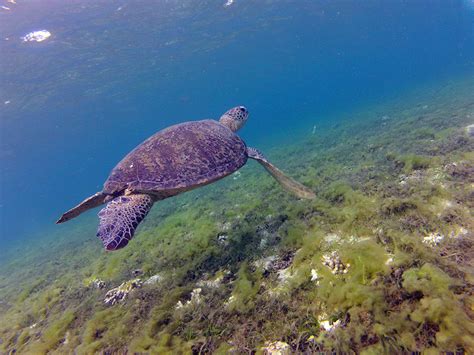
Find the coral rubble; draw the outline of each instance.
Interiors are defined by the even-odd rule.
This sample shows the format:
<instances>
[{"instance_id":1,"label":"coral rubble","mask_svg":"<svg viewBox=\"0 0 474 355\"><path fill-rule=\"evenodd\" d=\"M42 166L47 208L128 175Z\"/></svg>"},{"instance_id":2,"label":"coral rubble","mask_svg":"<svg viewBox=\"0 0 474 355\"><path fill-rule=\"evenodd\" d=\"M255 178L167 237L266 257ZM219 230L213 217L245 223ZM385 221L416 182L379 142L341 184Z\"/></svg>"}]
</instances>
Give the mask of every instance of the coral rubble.
<instances>
[{"instance_id":1,"label":"coral rubble","mask_svg":"<svg viewBox=\"0 0 474 355\"><path fill-rule=\"evenodd\" d=\"M119 286L108 291L105 296L104 303L108 305L113 305L126 299L129 293L133 290L142 286L143 282L139 279L133 279L123 283Z\"/></svg>"}]
</instances>

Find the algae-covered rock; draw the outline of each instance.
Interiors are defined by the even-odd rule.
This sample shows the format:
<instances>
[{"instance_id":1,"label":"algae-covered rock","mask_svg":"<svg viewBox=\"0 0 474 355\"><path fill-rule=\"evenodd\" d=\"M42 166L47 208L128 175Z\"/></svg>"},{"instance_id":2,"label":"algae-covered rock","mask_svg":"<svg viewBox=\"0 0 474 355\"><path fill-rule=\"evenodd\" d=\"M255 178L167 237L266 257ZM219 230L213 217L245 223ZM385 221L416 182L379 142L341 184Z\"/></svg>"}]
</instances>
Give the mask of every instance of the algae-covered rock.
<instances>
[{"instance_id":1,"label":"algae-covered rock","mask_svg":"<svg viewBox=\"0 0 474 355\"><path fill-rule=\"evenodd\" d=\"M231 271L225 270L217 273L213 278L207 279L203 279L199 281L198 281L197 285L201 288L210 289L217 289L221 286L224 281L224 279L230 275L231 275Z\"/></svg>"},{"instance_id":2,"label":"algae-covered rock","mask_svg":"<svg viewBox=\"0 0 474 355\"><path fill-rule=\"evenodd\" d=\"M253 265L257 268L261 268L264 272L270 272L272 268L273 263L277 260L278 256L276 255L270 255L270 256L256 260Z\"/></svg>"},{"instance_id":3,"label":"algae-covered rock","mask_svg":"<svg viewBox=\"0 0 474 355\"><path fill-rule=\"evenodd\" d=\"M474 137L474 124L471 124L465 127L466 134L467 133L470 137Z\"/></svg>"},{"instance_id":4,"label":"algae-covered rock","mask_svg":"<svg viewBox=\"0 0 474 355\"><path fill-rule=\"evenodd\" d=\"M133 290L142 286L143 282L139 279L133 279L123 283L119 286L115 288L108 291L105 296L104 303L108 305L114 305L119 302L121 302L126 299L129 293Z\"/></svg>"},{"instance_id":5,"label":"algae-covered rock","mask_svg":"<svg viewBox=\"0 0 474 355\"><path fill-rule=\"evenodd\" d=\"M184 303L180 300L176 303L175 309L179 310L182 309L187 308L198 305L202 302L202 298L203 299L201 294L202 290L201 288L197 288L192 290L190 299L184 302Z\"/></svg>"},{"instance_id":6,"label":"algae-covered rock","mask_svg":"<svg viewBox=\"0 0 474 355\"><path fill-rule=\"evenodd\" d=\"M320 323L321 327L326 331L328 331L328 332L333 330L341 324L340 320L338 320L334 322L332 322L328 320L321 320Z\"/></svg>"},{"instance_id":7,"label":"algae-covered rock","mask_svg":"<svg viewBox=\"0 0 474 355\"><path fill-rule=\"evenodd\" d=\"M152 285L157 283L161 281L164 278L159 274L155 274L147 279L144 283L146 285Z\"/></svg>"},{"instance_id":8,"label":"algae-covered rock","mask_svg":"<svg viewBox=\"0 0 474 355\"><path fill-rule=\"evenodd\" d=\"M433 232L423 238L423 243L427 244L433 247L439 245L445 238L446 237L442 234L438 232Z\"/></svg>"},{"instance_id":9,"label":"algae-covered rock","mask_svg":"<svg viewBox=\"0 0 474 355\"><path fill-rule=\"evenodd\" d=\"M264 273L277 273L277 274L281 271L290 267L293 261L295 254L294 252L287 252L281 255L271 255L257 260L253 263L255 267L261 269Z\"/></svg>"},{"instance_id":10,"label":"algae-covered rock","mask_svg":"<svg viewBox=\"0 0 474 355\"><path fill-rule=\"evenodd\" d=\"M327 266L331 270L333 274L345 274L348 272L350 265L349 263L345 264L342 262L337 251L333 251L331 254L326 254L322 256L322 261L323 265Z\"/></svg>"},{"instance_id":11,"label":"algae-covered rock","mask_svg":"<svg viewBox=\"0 0 474 355\"><path fill-rule=\"evenodd\" d=\"M104 281L100 279L94 279L88 284L91 286L98 289L102 289L105 288L106 284L105 281Z\"/></svg>"},{"instance_id":12,"label":"algae-covered rock","mask_svg":"<svg viewBox=\"0 0 474 355\"><path fill-rule=\"evenodd\" d=\"M145 272L141 269L135 269L131 272L132 276L136 277L141 275Z\"/></svg>"},{"instance_id":13,"label":"algae-covered rock","mask_svg":"<svg viewBox=\"0 0 474 355\"><path fill-rule=\"evenodd\" d=\"M319 285L320 281L319 282L320 277L316 270L315 269L311 269L311 281L316 283L316 285Z\"/></svg>"},{"instance_id":14,"label":"algae-covered rock","mask_svg":"<svg viewBox=\"0 0 474 355\"><path fill-rule=\"evenodd\" d=\"M269 355L287 355L291 354L291 347L287 343L279 341L274 341L276 342L267 342L264 347L261 348L264 354Z\"/></svg>"}]
</instances>

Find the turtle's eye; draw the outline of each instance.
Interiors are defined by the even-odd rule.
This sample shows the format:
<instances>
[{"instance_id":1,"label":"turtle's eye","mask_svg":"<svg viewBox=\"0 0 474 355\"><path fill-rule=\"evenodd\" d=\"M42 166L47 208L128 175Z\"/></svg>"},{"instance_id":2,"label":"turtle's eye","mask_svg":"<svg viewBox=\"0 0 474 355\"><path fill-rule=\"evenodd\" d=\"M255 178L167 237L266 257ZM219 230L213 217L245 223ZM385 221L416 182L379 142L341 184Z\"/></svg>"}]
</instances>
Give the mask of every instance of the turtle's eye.
<instances>
[{"instance_id":1,"label":"turtle's eye","mask_svg":"<svg viewBox=\"0 0 474 355\"><path fill-rule=\"evenodd\" d=\"M240 111L244 113L247 112L246 108L242 106L238 108L240 109Z\"/></svg>"}]
</instances>

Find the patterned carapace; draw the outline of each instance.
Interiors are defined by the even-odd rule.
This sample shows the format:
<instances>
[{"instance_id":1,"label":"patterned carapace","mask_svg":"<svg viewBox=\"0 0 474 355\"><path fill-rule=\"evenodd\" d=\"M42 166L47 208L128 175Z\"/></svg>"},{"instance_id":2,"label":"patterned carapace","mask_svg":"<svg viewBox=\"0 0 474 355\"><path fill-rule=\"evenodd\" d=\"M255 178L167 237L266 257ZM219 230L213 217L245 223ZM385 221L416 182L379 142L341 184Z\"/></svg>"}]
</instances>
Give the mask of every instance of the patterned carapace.
<instances>
[{"instance_id":1,"label":"patterned carapace","mask_svg":"<svg viewBox=\"0 0 474 355\"><path fill-rule=\"evenodd\" d=\"M247 160L246 145L237 135L228 128L218 122L211 120L203 120L184 123L172 126L155 134L132 151L114 168L104 186L104 192L113 194L126 189L136 192L145 192L153 194L160 198L171 196L177 193L212 182L232 173L245 164Z\"/></svg>"}]
</instances>

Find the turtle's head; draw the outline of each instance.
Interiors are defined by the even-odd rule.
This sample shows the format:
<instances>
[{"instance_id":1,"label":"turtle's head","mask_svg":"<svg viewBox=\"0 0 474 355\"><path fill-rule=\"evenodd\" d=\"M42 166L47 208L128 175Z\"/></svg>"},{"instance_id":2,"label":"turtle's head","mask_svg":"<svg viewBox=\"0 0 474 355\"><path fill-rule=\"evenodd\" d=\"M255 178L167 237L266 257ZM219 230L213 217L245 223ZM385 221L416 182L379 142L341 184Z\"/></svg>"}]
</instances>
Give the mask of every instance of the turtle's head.
<instances>
[{"instance_id":1,"label":"turtle's head","mask_svg":"<svg viewBox=\"0 0 474 355\"><path fill-rule=\"evenodd\" d=\"M220 117L219 122L229 128L234 132L235 132L244 126L249 114L248 110L243 106L238 106L231 109L226 112Z\"/></svg>"}]
</instances>

